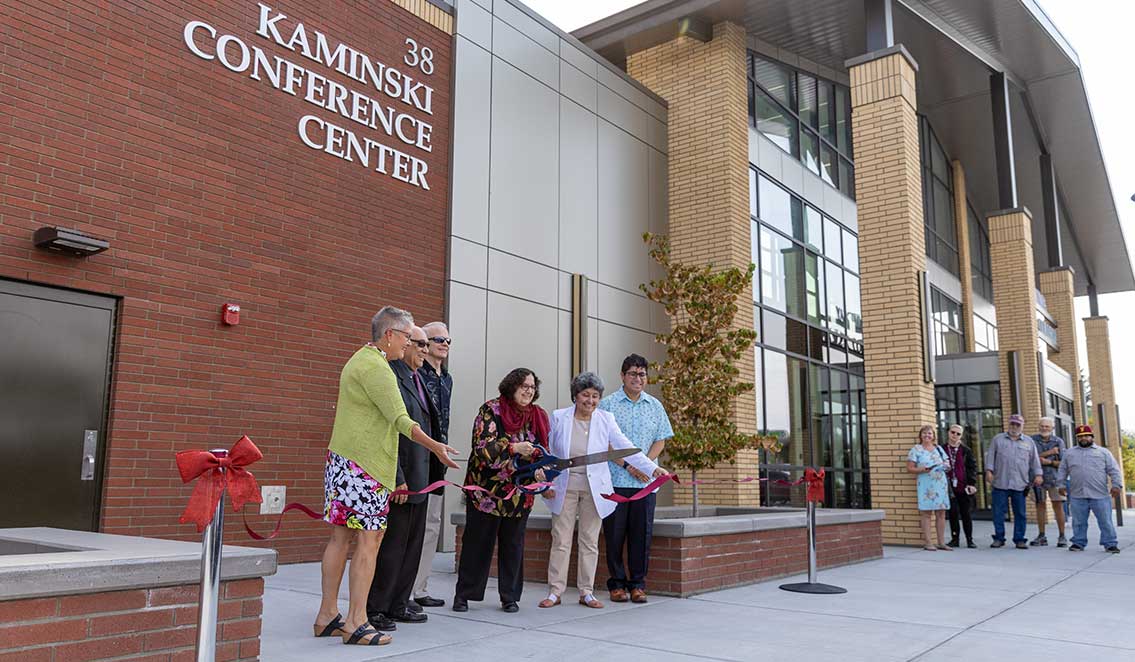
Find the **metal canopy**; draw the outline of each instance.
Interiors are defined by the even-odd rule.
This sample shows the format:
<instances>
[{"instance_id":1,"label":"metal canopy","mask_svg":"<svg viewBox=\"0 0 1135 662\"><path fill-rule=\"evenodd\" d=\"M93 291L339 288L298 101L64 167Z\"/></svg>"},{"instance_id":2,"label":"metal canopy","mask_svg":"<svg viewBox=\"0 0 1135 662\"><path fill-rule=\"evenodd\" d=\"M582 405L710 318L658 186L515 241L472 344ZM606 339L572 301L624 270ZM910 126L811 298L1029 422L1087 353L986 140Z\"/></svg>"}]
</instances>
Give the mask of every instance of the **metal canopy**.
<instances>
[{"instance_id":1,"label":"metal canopy","mask_svg":"<svg viewBox=\"0 0 1135 662\"><path fill-rule=\"evenodd\" d=\"M1008 80L1019 200L1034 216L1034 259L1039 270L1047 265L1043 194L1040 177L1040 156L1045 145L1052 157L1062 206L1061 233L1066 263L1076 270L1076 295L1086 295L1090 276L1099 293L1135 290L1135 278L1103 160L1076 53L1033 0L895 0L894 39L905 46L919 64L918 110L928 116L949 155L965 164L969 195L979 214L998 208L989 73L1003 70ZM679 18L690 16L713 23L727 19L744 25L750 35L821 66L843 73L845 60L865 53L864 0L650 0L575 31L573 35L620 66L628 54L674 38Z\"/></svg>"}]
</instances>

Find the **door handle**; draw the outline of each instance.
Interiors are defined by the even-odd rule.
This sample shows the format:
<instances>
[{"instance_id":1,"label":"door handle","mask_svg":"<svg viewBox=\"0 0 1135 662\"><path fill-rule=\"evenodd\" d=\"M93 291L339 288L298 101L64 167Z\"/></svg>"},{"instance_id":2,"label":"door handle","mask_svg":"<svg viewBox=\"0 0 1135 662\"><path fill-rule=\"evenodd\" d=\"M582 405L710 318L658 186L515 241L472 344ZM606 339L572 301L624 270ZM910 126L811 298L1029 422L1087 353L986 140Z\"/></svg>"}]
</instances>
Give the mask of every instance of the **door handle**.
<instances>
[{"instance_id":1,"label":"door handle","mask_svg":"<svg viewBox=\"0 0 1135 662\"><path fill-rule=\"evenodd\" d=\"M98 431L89 429L84 431L83 450L83 455L80 470L80 481L90 481L94 480L95 474L95 464L97 449Z\"/></svg>"}]
</instances>

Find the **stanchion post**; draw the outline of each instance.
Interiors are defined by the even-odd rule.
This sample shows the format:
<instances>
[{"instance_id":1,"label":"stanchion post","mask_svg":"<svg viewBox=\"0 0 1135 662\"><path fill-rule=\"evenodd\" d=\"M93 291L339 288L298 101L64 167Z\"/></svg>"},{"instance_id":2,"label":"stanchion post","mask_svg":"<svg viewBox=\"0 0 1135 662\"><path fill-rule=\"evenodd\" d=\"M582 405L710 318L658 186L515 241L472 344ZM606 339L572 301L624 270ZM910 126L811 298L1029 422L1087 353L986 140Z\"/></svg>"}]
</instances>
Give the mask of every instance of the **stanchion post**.
<instances>
[{"instance_id":1,"label":"stanchion post","mask_svg":"<svg viewBox=\"0 0 1135 662\"><path fill-rule=\"evenodd\" d=\"M808 584L817 584L816 553L816 527L815 523L816 511L816 505L814 501L809 501L806 506L807 526L808 552Z\"/></svg>"},{"instance_id":2,"label":"stanchion post","mask_svg":"<svg viewBox=\"0 0 1135 662\"><path fill-rule=\"evenodd\" d=\"M792 592L816 594L840 594L848 592L845 588L817 582L817 547L816 524L816 502L809 498L806 505L806 521L808 568L808 581L803 583L792 583L780 585L780 589Z\"/></svg>"},{"instance_id":3,"label":"stanchion post","mask_svg":"<svg viewBox=\"0 0 1135 662\"><path fill-rule=\"evenodd\" d=\"M203 531L199 609L197 623L196 662L215 662L216 643L222 550L222 540L225 496L222 489L212 520ZM223 449L215 449L210 451L218 459L228 457L228 451ZM221 473L226 470L222 466Z\"/></svg>"}]
</instances>

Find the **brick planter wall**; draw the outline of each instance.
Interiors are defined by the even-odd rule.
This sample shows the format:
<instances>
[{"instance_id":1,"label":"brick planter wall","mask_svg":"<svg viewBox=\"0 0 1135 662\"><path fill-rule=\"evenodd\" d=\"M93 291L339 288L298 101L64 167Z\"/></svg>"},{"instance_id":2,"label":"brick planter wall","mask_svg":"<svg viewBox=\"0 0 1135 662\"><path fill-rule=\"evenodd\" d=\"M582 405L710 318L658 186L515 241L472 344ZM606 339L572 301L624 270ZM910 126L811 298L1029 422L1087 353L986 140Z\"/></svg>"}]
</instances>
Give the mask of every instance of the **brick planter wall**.
<instances>
[{"instance_id":1,"label":"brick planter wall","mask_svg":"<svg viewBox=\"0 0 1135 662\"><path fill-rule=\"evenodd\" d=\"M682 537L654 536L647 585L649 593L685 596L807 572L806 531L802 528L782 528L729 534ZM882 557L882 530L880 521L819 526L817 530L818 566L822 568L839 566ZM524 576L527 581L546 582L551 536L550 531L530 528L526 531ZM605 544L600 534L599 553L596 575L596 590L605 591L607 578ZM576 572L576 551L573 545L567 592L570 597L574 591ZM463 527L457 526L457 557L460 558ZM491 574L496 575L496 559L494 553Z\"/></svg>"},{"instance_id":2,"label":"brick planter wall","mask_svg":"<svg viewBox=\"0 0 1135 662\"><path fill-rule=\"evenodd\" d=\"M0 662L71 662L129 660L133 662L193 662L196 635L198 584L187 584L178 586L15 600L0 602ZM259 660L263 580L256 578L222 582L216 662Z\"/></svg>"}]
</instances>

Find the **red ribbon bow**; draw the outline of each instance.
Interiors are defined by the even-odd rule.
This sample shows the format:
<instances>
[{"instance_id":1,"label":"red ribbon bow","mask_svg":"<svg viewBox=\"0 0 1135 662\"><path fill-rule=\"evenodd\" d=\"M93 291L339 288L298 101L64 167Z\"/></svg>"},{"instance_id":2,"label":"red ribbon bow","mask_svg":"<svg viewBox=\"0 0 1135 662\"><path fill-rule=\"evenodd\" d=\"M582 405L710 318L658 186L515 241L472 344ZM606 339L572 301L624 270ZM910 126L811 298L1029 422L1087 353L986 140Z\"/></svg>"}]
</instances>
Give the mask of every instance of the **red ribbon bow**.
<instances>
[{"instance_id":1,"label":"red ribbon bow","mask_svg":"<svg viewBox=\"0 0 1135 662\"><path fill-rule=\"evenodd\" d=\"M804 480L807 484L807 489L806 500L809 502L816 502L823 503L825 496L824 482L825 472L822 468L817 470L812 468L805 468Z\"/></svg>"},{"instance_id":2,"label":"red ribbon bow","mask_svg":"<svg viewBox=\"0 0 1135 662\"><path fill-rule=\"evenodd\" d=\"M180 518L181 523L195 522L199 533L212 521L213 515L226 487L232 501L234 512L241 510L246 503L258 503L262 501L259 488L252 473L243 468L262 459L263 455L248 436L242 436L233 446L226 456L220 458L208 451L191 450L177 453L176 461L183 483L188 483L200 477L194 489L186 508Z\"/></svg>"}]
</instances>

